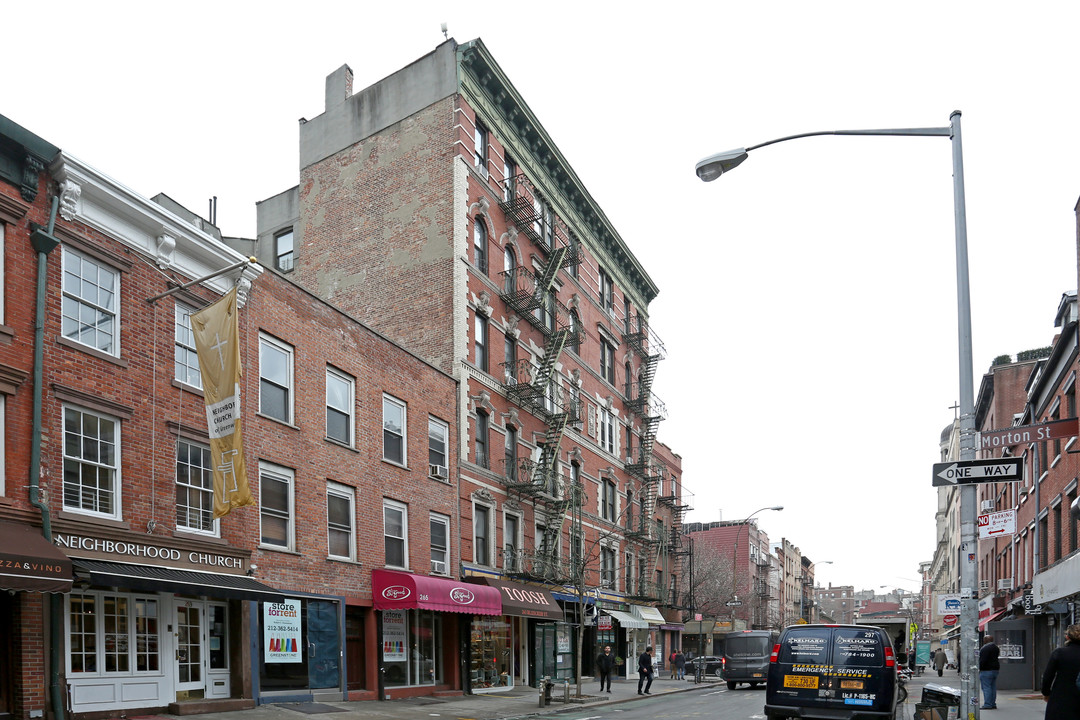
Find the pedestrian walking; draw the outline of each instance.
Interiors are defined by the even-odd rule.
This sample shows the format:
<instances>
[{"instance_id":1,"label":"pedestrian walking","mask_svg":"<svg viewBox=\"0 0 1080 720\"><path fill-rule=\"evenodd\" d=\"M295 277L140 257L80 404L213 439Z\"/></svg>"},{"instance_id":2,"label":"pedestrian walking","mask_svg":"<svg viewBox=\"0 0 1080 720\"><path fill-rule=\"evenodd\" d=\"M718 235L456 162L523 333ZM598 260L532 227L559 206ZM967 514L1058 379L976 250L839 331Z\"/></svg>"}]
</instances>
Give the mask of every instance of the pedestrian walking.
<instances>
[{"instance_id":1,"label":"pedestrian walking","mask_svg":"<svg viewBox=\"0 0 1080 720\"><path fill-rule=\"evenodd\" d=\"M939 677L943 677L943 671L947 663L947 657L944 651L941 647L938 647L934 654L933 663Z\"/></svg>"},{"instance_id":2,"label":"pedestrian walking","mask_svg":"<svg viewBox=\"0 0 1080 720\"><path fill-rule=\"evenodd\" d=\"M686 658L682 650L680 648L676 653L674 659L674 663L676 670L676 679L681 680L685 680L685 672Z\"/></svg>"},{"instance_id":3,"label":"pedestrian walking","mask_svg":"<svg viewBox=\"0 0 1080 720\"><path fill-rule=\"evenodd\" d=\"M1041 692L1046 703L1045 720L1080 720L1080 689L1077 678L1080 673L1080 624L1073 624L1066 629L1066 645L1054 650L1050 656L1042 678Z\"/></svg>"},{"instance_id":4,"label":"pedestrian walking","mask_svg":"<svg viewBox=\"0 0 1080 720\"><path fill-rule=\"evenodd\" d=\"M670 671L670 679L676 679L676 669L675 662L676 650L672 650L670 654L668 659Z\"/></svg>"},{"instance_id":5,"label":"pedestrian walking","mask_svg":"<svg viewBox=\"0 0 1080 720\"><path fill-rule=\"evenodd\" d=\"M602 653L598 656L596 662L600 683L600 691L610 693L611 691L611 676L615 666L615 659L611 652L610 646L605 646Z\"/></svg>"},{"instance_id":6,"label":"pedestrian walking","mask_svg":"<svg viewBox=\"0 0 1080 720\"><path fill-rule=\"evenodd\" d=\"M985 635L979 654L979 672L980 682L983 698L981 709L997 709L996 702L996 685L1000 667L999 656L1000 652L991 635Z\"/></svg>"},{"instance_id":7,"label":"pedestrian walking","mask_svg":"<svg viewBox=\"0 0 1080 720\"><path fill-rule=\"evenodd\" d=\"M652 655L652 647L648 645L638 658L638 670L639 674L638 695L649 695L654 674Z\"/></svg>"}]
</instances>

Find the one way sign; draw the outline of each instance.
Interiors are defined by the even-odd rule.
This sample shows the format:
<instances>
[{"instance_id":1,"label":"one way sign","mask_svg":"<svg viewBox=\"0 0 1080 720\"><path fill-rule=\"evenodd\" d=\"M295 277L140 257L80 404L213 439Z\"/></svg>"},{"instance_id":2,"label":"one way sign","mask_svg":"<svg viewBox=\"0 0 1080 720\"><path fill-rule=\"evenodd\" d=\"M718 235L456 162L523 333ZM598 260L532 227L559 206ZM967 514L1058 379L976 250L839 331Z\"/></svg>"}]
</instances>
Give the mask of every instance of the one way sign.
<instances>
[{"instance_id":1,"label":"one way sign","mask_svg":"<svg viewBox=\"0 0 1080 720\"><path fill-rule=\"evenodd\" d=\"M951 462L934 464L932 486L948 486L962 484L1015 481L1022 478L1022 458L1006 457L1002 458Z\"/></svg>"}]
</instances>

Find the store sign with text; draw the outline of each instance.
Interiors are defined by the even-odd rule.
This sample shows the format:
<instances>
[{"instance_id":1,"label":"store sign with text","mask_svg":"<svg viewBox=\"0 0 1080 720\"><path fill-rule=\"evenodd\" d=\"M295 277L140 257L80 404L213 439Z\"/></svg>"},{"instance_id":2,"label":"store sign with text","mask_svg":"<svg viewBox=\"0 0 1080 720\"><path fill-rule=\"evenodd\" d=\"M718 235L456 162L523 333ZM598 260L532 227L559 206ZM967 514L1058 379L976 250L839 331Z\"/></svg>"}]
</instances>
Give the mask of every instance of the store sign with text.
<instances>
[{"instance_id":1,"label":"store sign with text","mask_svg":"<svg viewBox=\"0 0 1080 720\"><path fill-rule=\"evenodd\" d=\"M302 601L297 599L287 599L280 603L263 602L263 650L265 663L293 663L302 662L301 650L302 644Z\"/></svg>"}]
</instances>

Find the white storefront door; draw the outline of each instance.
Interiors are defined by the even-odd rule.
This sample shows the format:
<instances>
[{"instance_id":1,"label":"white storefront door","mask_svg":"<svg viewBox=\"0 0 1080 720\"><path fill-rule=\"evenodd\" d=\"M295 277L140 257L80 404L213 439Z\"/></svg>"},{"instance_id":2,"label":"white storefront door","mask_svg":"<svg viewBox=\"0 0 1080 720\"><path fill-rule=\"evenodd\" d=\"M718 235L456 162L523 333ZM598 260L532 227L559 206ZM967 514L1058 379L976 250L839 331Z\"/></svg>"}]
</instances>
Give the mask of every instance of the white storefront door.
<instances>
[{"instance_id":1,"label":"white storefront door","mask_svg":"<svg viewBox=\"0 0 1080 720\"><path fill-rule=\"evenodd\" d=\"M214 698L229 697L227 606L221 603L177 599L175 609L174 637L175 641L175 688L178 698Z\"/></svg>"}]
</instances>

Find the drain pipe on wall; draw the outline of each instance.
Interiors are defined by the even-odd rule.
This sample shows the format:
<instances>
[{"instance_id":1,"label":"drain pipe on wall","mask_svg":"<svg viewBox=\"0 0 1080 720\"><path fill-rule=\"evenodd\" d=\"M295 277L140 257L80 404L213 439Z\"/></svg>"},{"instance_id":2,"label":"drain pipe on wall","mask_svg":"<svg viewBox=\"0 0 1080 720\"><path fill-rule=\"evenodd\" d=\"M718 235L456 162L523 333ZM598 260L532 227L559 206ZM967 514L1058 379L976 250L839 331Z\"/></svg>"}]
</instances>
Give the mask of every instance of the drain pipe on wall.
<instances>
[{"instance_id":1,"label":"drain pipe on wall","mask_svg":"<svg viewBox=\"0 0 1080 720\"><path fill-rule=\"evenodd\" d=\"M29 500L31 505L40 511L42 520L42 531L46 540L52 543L51 520L48 505L41 501L40 474L42 421L43 367L45 310L47 291L47 260L49 253L60 243L53 235L58 206L59 197L53 196L47 230L32 222L30 240L37 255L37 278L33 370L33 427L29 481ZM49 686L50 702L55 720L65 720L64 696L59 679L60 670L62 611L63 597L56 593L49 593L50 634L49 649Z\"/></svg>"}]
</instances>

